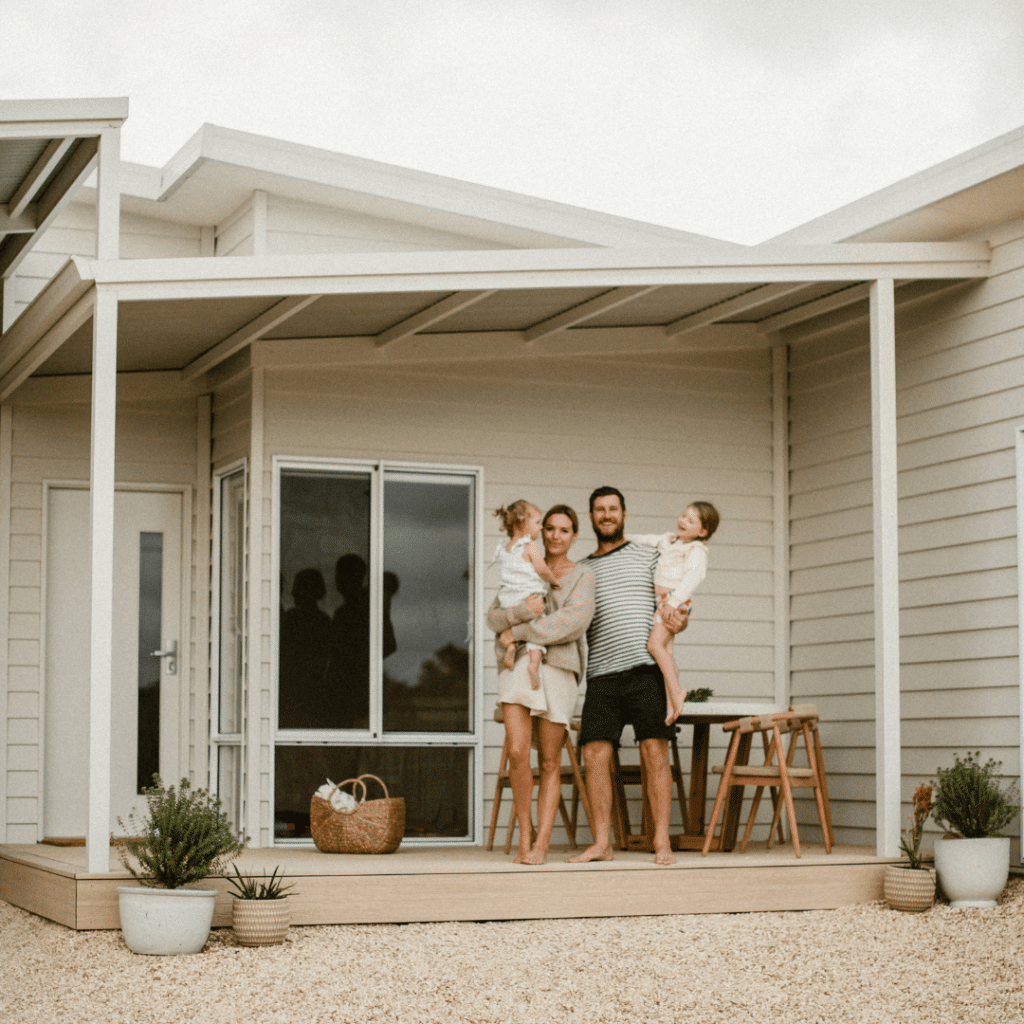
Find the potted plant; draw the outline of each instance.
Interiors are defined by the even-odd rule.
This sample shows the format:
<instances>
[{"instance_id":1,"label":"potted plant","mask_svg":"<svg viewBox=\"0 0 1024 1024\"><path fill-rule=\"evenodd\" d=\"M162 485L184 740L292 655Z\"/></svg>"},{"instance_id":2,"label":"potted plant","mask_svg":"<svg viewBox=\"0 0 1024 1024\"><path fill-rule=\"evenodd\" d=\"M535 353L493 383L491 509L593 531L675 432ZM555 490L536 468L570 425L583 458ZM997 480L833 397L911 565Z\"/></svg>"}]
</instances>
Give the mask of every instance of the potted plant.
<instances>
[{"instance_id":1,"label":"potted plant","mask_svg":"<svg viewBox=\"0 0 1024 1024\"><path fill-rule=\"evenodd\" d=\"M293 885L284 885L284 874L277 878L279 867L265 880L253 875L242 875L237 866L233 865L235 877L227 880L235 891L232 912L233 931L237 942L245 946L259 946L280 944L284 942L289 925L288 897Z\"/></svg>"},{"instance_id":2,"label":"potted plant","mask_svg":"<svg viewBox=\"0 0 1024 1024\"><path fill-rule=\"evenodd\" d=\"M244 848L244 838L235 834L217 798L204 789L193 789L186 778L177 786L166 787L156 775L153 786L143 790L147 810L140 816L133 812L126 823L119 818L118 823L131 837L118 849L122 864L141 885L118 887L121 928L126 943L133 952L154 955L193 954L201 951L209 935L217 890L191 887L212 874L222 874L225 866Z\"/></svg>"},{"instance_id":3,"label":"potted plant","mask_svg":"<svg viewBox=\"0 0 1024 1024\"><path fill-rule=\"evenodd\" d=\"M1015 784L1002 789L998 780L1001 763L991 759L982 766L979 753L968 753L963 760L954 754L955 765L947 769L938 769L934 818L938 825L949 833L935 844L935 863L939 884L953 907L994 907L1007 881L1009 870L1010 839L1001 833L1018 813L1018 798Z\"/></svg>"},{"instance_id":4,"label":"potted plant","mask_svg":"<svg viewBox=\"0 0 1024 1024\"><path fill-rule=\"evenodd\" d=\"M931 907L935 893L935 871L924 865L920 848L925 823L934 806L932 799L933 786L921 783L915 788L913 800L913 812L909 818L911 824L901 841L901 847L907 858L907 863L886 865L883 882L883 891L886 902L893 909L910 912L921 912Z\"/></svg>"}]
</instances>

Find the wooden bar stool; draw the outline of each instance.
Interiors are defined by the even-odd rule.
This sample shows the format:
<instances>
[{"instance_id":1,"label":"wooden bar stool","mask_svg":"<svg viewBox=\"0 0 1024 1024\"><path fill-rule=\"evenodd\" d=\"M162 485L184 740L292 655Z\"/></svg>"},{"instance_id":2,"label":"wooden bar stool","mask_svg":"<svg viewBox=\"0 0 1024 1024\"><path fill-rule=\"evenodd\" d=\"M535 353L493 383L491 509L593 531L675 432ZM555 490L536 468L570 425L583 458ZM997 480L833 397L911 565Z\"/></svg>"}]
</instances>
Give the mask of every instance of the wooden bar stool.
<instances>
[{"instance_id":1,"label":"wooden bar stool","mask_svg":"<svg viewBox=\"0 0 1024 1024\"><path fill-rule=\"evenodd\" d=\"M571 730L566 728L563 752L568 754L568 767L563 763L560 773L561 784L572 786L572 812L567 811L564 797L559 794L559 812L572 849L577 849L576 830L579 804L581 800L589 828L591 826L592 816L590 802L585 786L584 771L579 762L576 750L570 735ZM501 799L505 789L510 787L508 769L509 753L507 735L503 746L494 796L490 826L486 849L492 850L499 817ZM511 806L504 852L509 854L517 824L514 807ZM504 722L502 704L495 706L494 721ZM539 768L533 768L533 786L538 787L540 780ZM537 749L535 735L531 749Z\"/></svg>"}]
</instances>

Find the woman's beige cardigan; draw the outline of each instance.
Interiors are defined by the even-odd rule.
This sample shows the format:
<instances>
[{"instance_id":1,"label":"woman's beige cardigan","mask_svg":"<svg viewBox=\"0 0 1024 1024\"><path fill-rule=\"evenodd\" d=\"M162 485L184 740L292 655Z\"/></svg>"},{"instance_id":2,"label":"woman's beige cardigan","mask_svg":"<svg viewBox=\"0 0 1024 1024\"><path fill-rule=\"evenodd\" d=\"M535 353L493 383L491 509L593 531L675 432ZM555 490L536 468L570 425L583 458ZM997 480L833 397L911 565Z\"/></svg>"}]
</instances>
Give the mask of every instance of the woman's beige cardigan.
<instances>
[{"instance_id":1,"label":"woman's beige cardigan","mask_svg":"<svg viewBox=\"0 0 1024 1024\"><path fill-rule=\"evenodd\" d=\"M510 627L516 641L529 641L547 647L546 663L573 672L578 682L584 677L587 656L586 633L595 610L595 583L592 571L587 567L578 564L561 579L561 590L551 590L546 600L547 612L541 617L536 617L524 603L508 609L501 608L496 598L487 613L487 626L499 634ZM495 648L499 669L506 651L503 645L496 639Z\"/></svg>"}]
</instances>

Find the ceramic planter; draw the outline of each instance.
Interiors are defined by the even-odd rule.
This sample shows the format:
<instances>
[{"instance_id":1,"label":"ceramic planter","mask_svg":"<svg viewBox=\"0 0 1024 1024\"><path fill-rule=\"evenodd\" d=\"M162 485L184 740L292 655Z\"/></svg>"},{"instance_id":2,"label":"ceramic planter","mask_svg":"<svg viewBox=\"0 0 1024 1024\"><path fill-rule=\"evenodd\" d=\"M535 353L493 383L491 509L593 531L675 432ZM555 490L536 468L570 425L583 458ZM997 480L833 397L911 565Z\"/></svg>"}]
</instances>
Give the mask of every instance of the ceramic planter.
<instances>
[{"instance_id":1,"label":"ceramic planter","mask_svg":"<svg viewBox=\"0 0 1024 1024\"><path fill-rule=\"evenodd\" d=\"M233 930L236 941L242 946L263 946L280 944L284 942L289 927L290 915L287 897L268 900L250 900L237 898L233 900L232 919Z\"/></svg>"},{"instance_id":2,"label":"ceramic planter","mask_svg":"<svg viewBox=\"0 0 1024 1024\"><path fill-rule=\"evenodd\" d=\"M125 942L132 952L149 955L174 955L199 953L207 941L211 927L217 890L184 888L170 889L136 886L118 887L121 928Z\"/></svg>"},{"instance_id":3,"label":"ceramic planter","mask_svg":"<svg viewBox=\"0 0 1024 1024\"><path fill-rule=\"evenodd\" d=\"M930 908L934 901L936 882L934 869L912 869L907 865L891 864L885 867L883 883L883 894L888 905L893 909L908 912L922 912Z\"/></svg>"},{"instance_id":4,"label":"ceramic planter","mask_svg":"<svg viewBox=\"0 0 1024 1024\"><path fill-rule=\"evenodd\" d=\"M974 839L958 838L936 840L934 846L935 863L939 885L953 907L973 907L988 908L996 906L999 897L1008 880L1009 868L1010 841L1008 837Z\"/></svg>"}]
</instances>

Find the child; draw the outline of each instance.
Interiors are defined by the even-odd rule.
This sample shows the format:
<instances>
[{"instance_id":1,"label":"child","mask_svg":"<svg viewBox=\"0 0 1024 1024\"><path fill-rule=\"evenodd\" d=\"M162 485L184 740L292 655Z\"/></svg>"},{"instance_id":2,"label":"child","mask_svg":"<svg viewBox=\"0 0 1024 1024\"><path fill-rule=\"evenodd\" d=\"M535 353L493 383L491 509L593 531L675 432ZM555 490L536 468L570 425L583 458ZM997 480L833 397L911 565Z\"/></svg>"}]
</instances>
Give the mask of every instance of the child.
<instances>
[{"instance_id":1,"label":"child","mask_svg":"<svg viewBox=\"0 0 1024 1024\"><path fill-rule=\"evenodd\" d=\"M552 588L560 589L561 585L546 564L541 549L536 543L541 531L541 511L526 500L519 500L499 509L493 514L501 518L503 528L510 538L508 545L499 544L494 555L501 560L501 575L497 600L502 608L513 608L534 593L546 597L548 583ZM529 662L528 668L532 690L540 689L539 665L547 648L528 642ZM509 672L514 668L515 652L515 641L510 641L506 648L503 664Z\"/></svg>"},{"instance_id":2,"label":"child","mask_svg":"<svg viewBox=\"0 0 1024 1024\"><path fill-rule=\"evenodd\" d=\"M678 672L673 653L675 635L662 623L661 608L666 604L674 608L689 606L691 596L706 574L708 558L706 544L718 527L721 518L713 505L703 500L690 504L677 521L675 532L655 535L627 535L626 539L635 543L656 547L660 553L654 576L658 607L647 648L663 673L667 699L666 725L671 725L682 712L686 693L679 685Z\"/></svg>"}]
</instances>

